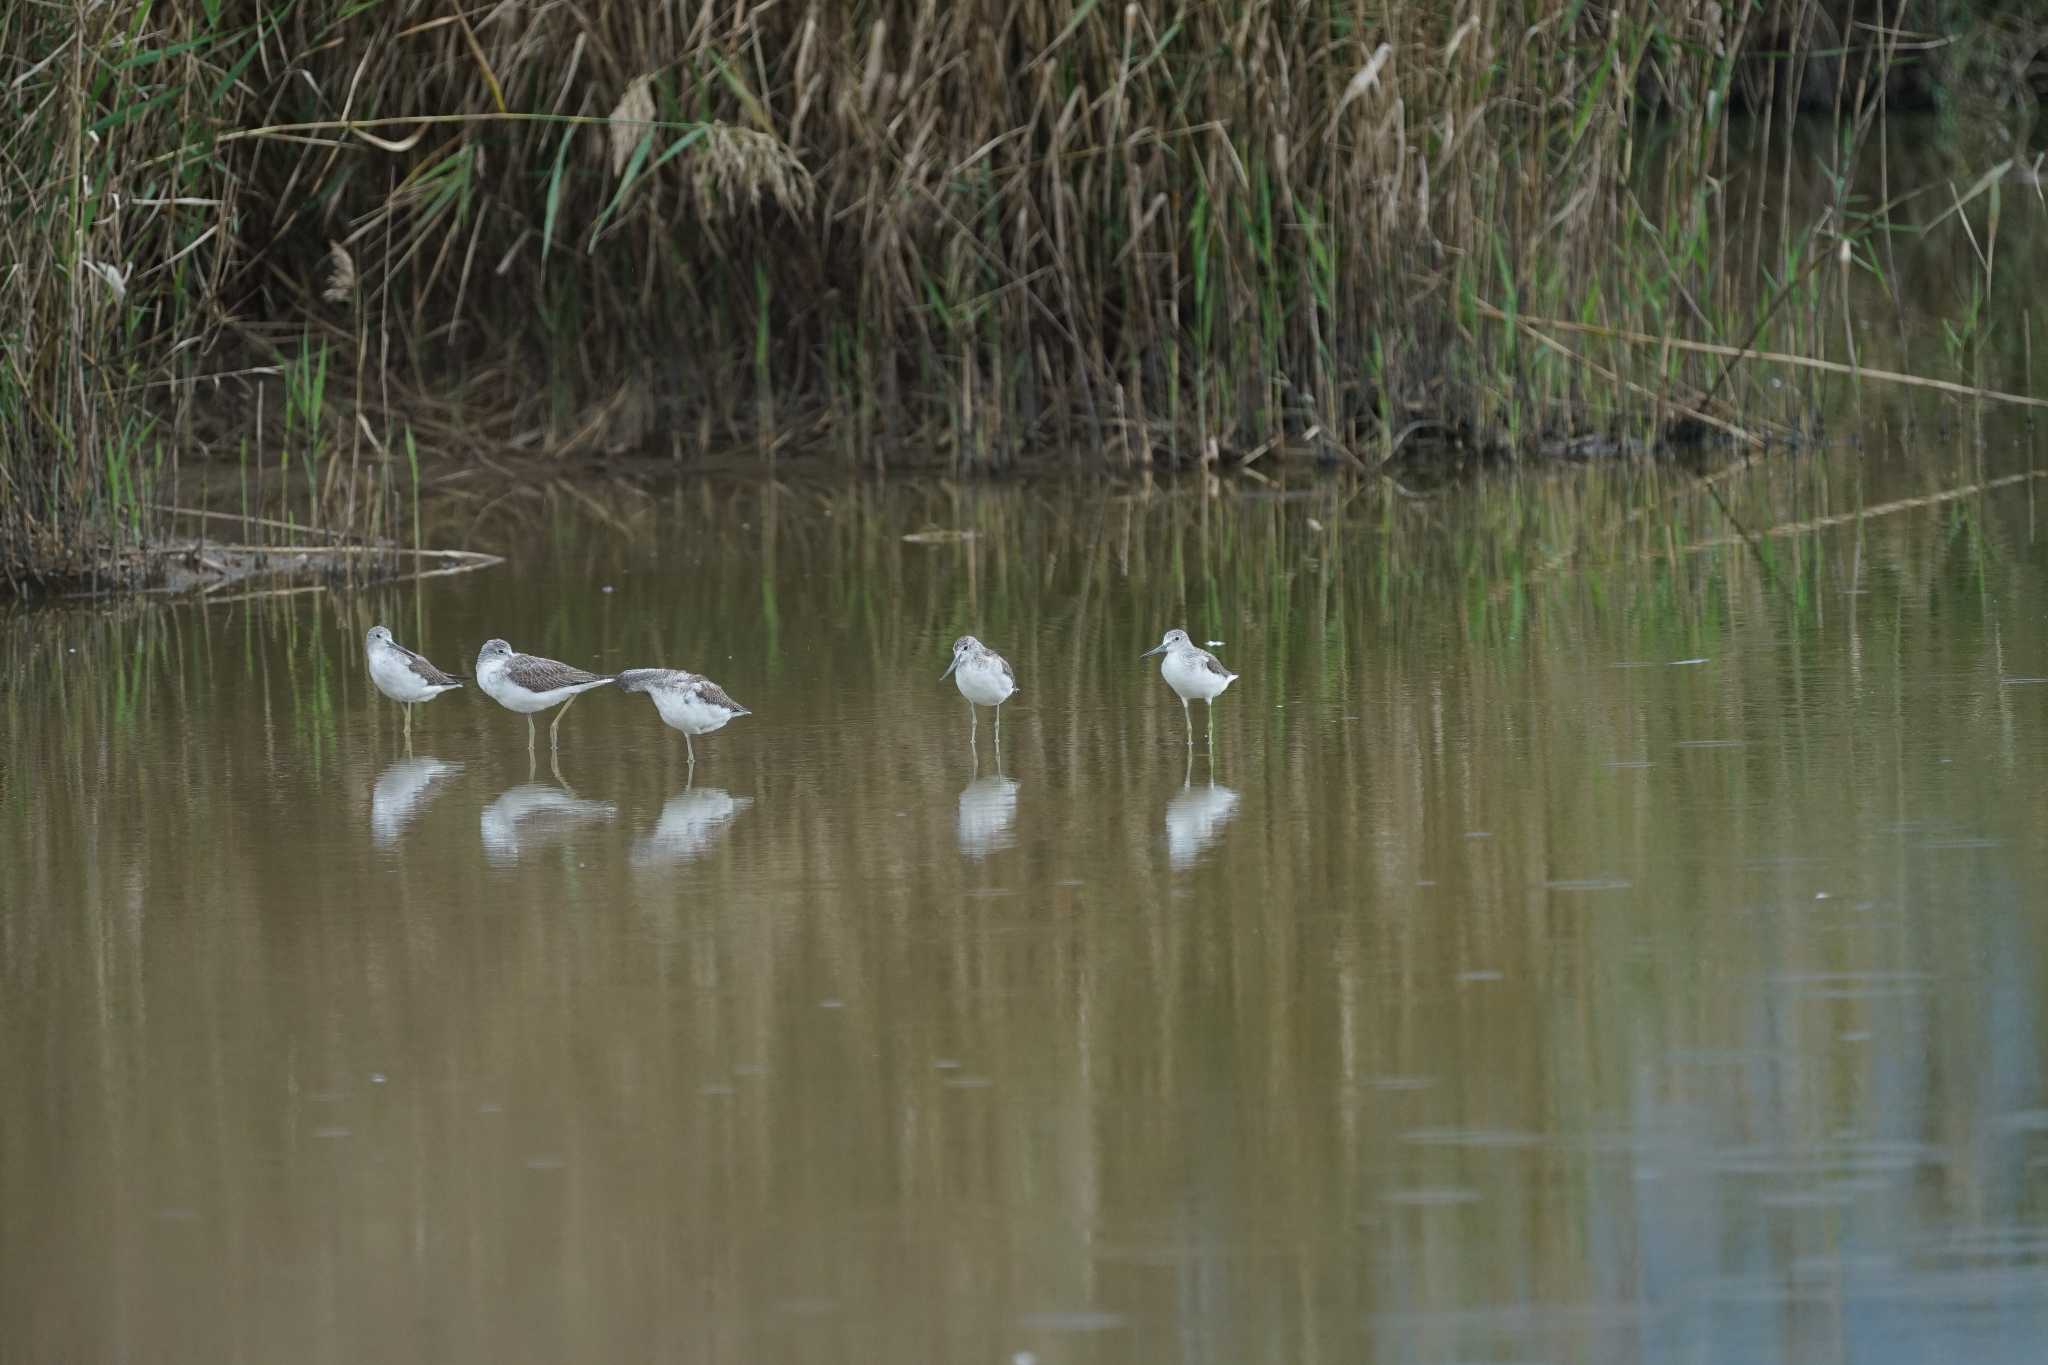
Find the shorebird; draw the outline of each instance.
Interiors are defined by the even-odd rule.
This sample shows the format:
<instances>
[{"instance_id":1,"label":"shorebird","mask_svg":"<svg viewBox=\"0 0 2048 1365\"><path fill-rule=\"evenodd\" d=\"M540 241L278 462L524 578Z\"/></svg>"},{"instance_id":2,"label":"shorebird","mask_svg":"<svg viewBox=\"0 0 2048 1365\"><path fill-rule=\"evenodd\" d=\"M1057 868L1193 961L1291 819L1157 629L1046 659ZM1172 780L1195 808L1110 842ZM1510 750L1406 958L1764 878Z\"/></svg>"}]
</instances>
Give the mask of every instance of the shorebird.
<instances>
[{"instance_id":1,"label":"shorebird","mask_svg":"<svg viewBox=\"0 0 2048 1365\"><path fill-rule=\"evenodd\" d=\"M386 696L405 705L404 734L409 745L414 704L433 699L444 692L462 687L464 680L441 670L421 655L397 643L388 627L377 625L368 630L365 639L365 655L369 674L374 685Z\"/></svg>"},{"instance_id":2,"label":"shorebird","mask_svg":"<svg viewBox=\"0 0 2048 1365\"><path fill-rule=\"evenodd\" d=\"M622 692L643 692L650 696L663 722L684 734L690 765L694 767L694 748L691 736L716 731L738 717L750 715L750 710L739 703L709 678L680 669L641 668L622 671L616 679Z\"/></svg>"},{"instance_id":3,"label":"shorebird","mask_svg":"<svg viewBox=\"0 0 2048 1365\"><path fill-rule=\"evenodd\" d=\"M560 705L550 728L551 751L557 746L559 722L577 694L614 682L613 675L598 675L554 660L518 653L502 638L487 641L479 653L476 666L476 683L485 693L508 709L528 716L530 754L535 746L533 714Z\"/></svg>"},{"instance_id":4,"label":"shorebird","mask_svg":"<svg viewBox=\"0 0 2048 1365\"><path fill-rule=\"evenodd\" d=\"M1000 706L1018 690L1013 669L1004 658L971 635L961 637L954 642L952 661L941 677L954 676L958 690L970 703L970 742L972 746L978 720L975 706L989 706L995 709L996 743L1000 746Z\"/></svg>"},{"instance_id":5,"label":"shorebird","mask_svg":"<svg viewBox=\"0 0 2048 1365\"><path fill-rule=\"evenodd\" d=\"M1160 674L1182 702L1187 730L1187 744L1192 749L1192 725L1189 704L1192 699L1201 699L1208 703L1210 748L1213 753L1213 701L1239 676L1226 668L1209 652L1194 645L1184 630L1174 629L1167 631L1161 643L1145 653L1141 658L1164 653Z\"/></svg>"}]
</instances>

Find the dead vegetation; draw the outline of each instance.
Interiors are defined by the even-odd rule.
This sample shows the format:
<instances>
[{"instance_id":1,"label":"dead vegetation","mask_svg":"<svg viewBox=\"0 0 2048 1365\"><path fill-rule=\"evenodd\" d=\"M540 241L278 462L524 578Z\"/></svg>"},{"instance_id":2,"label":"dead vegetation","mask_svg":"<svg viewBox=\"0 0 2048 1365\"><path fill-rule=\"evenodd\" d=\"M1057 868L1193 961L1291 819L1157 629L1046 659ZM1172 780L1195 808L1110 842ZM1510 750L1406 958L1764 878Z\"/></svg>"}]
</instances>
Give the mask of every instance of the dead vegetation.
<instances>
[{"instance_id":1,"label":"dead vegetation","mask_svg":"<svg viewBox=\"0 0 2048 1365\"><path fill-rule=\"evenodd\" d=\"M237 467L244 510L385 544L402 540L426 458L469 460L513 486L547 463L609 451L822 450L867 468L924 461L987 469L1042 451L1084 470L1269 463L1289 454L1369 469L1418 444L1446 463L1571 447L1652 448L1683 419L1746 428L1799 415L1722 356L1600 339L1630 333L1805 352L1831 325L1823 261L1852 247L1874 262L1883 220L1849 210L1850 185L1923 14L1898 4L1862 28L1841 5L1478 1L1405 5L962 3L647 5L326 6L198 0L179 6L17 6L0 19L0 249L0 556L13 576L71 573L154 534L150 504L177 503L181 464L199 455ZM1790 183L1729 185L1731 144L1792 151L1789 111L1823 78L1840 185L1832 200L1794 207ZM1592 330L1564 347L1528 335L1528 316L1562 317Z\"/></svg>"}]
</instances>

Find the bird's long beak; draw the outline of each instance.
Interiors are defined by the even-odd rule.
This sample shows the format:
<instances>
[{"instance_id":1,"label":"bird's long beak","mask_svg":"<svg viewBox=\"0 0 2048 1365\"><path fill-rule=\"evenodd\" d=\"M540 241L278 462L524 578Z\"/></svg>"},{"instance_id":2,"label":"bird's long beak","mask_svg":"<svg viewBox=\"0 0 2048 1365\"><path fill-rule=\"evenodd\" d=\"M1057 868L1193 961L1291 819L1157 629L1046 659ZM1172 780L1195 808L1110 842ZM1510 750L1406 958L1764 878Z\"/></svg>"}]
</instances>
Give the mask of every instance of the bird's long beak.
<instances>
[{"instance_id":1,"label":"bird's long beak","mask_svg":"<svg viewBox=\"0 0 2048 1365\"><path fill-rule=\"evenodd\" d=\"M953 659L949 664L945 671L941 674L941 680L943 680L954 672L960 661L959 656L955 655Z\"/></svg>"},{"instance_id":2,"label":"bird's long beak","mask_svg":"<svg viewBox=\"0 0 2048 1365\"><path fill-rule=\"evenodd\" d=\"M1165 652L1167 645L1163 642L1140 655L1140 659Z\"/></svg>"}]
</instances>

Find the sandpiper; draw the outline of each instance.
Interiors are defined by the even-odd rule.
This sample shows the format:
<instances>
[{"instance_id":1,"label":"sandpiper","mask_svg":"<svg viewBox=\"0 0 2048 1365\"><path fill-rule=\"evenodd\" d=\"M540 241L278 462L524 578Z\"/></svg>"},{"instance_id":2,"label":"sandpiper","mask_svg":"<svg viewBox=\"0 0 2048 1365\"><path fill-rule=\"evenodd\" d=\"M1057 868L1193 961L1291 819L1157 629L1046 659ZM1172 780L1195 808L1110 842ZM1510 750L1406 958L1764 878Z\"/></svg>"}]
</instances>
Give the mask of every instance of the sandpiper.
<instances>
[{"instance_id":1,"label":"sandpiper","mask_svg":"<svg viewBox=\"0 0 2048 1365\"><path fill-rule=\"evenodd\" d=\"M690 765L694 768L694 748L691 736L716 731L738 717L750 715L750 710L736 701L709 678L680 669L640 668L623 670L616 679L621 690L628 693L643 692L650 696L663 722L684 734Z\"/></svg>"},{"instance_id":2,"label":"sandpiper","mask_svg":"<svg viewBox=\"0 0 2048 1365\"><path fill-rule=\"evenodd\" d=\"M533 714L560 705L550 729L551 749L557 747L559 722L577 694L614 682L613 675L598 675L554 660L518 653L502 638L487 641L479 653L476 666L476 682L484 692L509 710L528 716L530 754L534 746Z\"/></svg>"},{"instance_id":3,"label":"sandpiper","mask_svg":"<svg viewBox=\"0 0 2048 1365\"><path fill-rule=\"evenodd\" d=\"M1161 676L1182 701L1187 729L1187 744L1192 749L1192 726L1189 701L1200 698L1209 704L1209 730L1210 746L1213 753L1213 702L1238 675L1228 670L1209 652L1194 645L1184 630L1174 629L1167 632L1159 645L1145 652L1140 658L1165 653L1161 668Z\"/></svg>"},{"instance_id":4,"label":"sandpiper","mask_svg":"<svg viewBox=\"0 0 2048 1365\"><path fill-rule=\"evenodd\" d=\"M409 744L414 704L433 699L444 692L462 687L464 680L441 670L421 655L397 643L388 627L376 625L365 636L365 655L369 674L375 686L388 697L405 705L404 733Z\"/></svg>"},{"instance_id":5,"label":"sandpiper","mask_svg":"<svg viewBox=\"0 0 2048 1365\"><path fill-rule=\"evenodd\" d=\"M1013 669L1003 657L971 635L961 637L954 642L952 660L941 677L953 676L959 691L970 703L970 745L978 723L976 705L994 707L998 750L1000 743L1000 706L1018 690Z\"/></svg>"}]
</instances>

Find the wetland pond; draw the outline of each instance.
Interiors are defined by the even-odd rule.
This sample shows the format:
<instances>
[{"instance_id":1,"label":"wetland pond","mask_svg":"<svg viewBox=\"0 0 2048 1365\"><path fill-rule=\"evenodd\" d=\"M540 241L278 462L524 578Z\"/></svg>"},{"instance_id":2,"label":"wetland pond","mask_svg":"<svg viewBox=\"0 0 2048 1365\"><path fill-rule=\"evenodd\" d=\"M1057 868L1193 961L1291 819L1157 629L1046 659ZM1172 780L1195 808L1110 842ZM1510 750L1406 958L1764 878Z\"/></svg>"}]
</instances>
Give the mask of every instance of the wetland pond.
<instances>
[{"instance_id":1,"label":"wetland pond","mask_svg":"<svg viewBox=\"0 0 2048 1365\"><path fill-rule=\"evenodd\" d=\"M1638 469L1488 485L1417 503L1323 485L1290 496L685 482L590 515L575 498L533 512L498 568L423 582L223 603L121 601L0 617L0 1357L8 1361L1806 1361L2039 1360L2048 1311L2048 576L2029 477L1968 497L1741 543L1684 480ZM469 689L418 709L410 755L361 658L376 623L463 674L489 636L590 669L685 665L713 676L754 713L699 741L695 774L645 698L601 690L578 701L530 769L523 721ZM1991 477L1980 440L1956 452L1789 457L1723 485L1749 526L1777 526ZM1190 761L1179 707L1143 651L1183 624L1240 674ZM974 632L1016 665L999 758L943 672L954 636ZM1579 526L1608 526L1600 554L1562 554Z\"/></svg>"}]
</instances>

